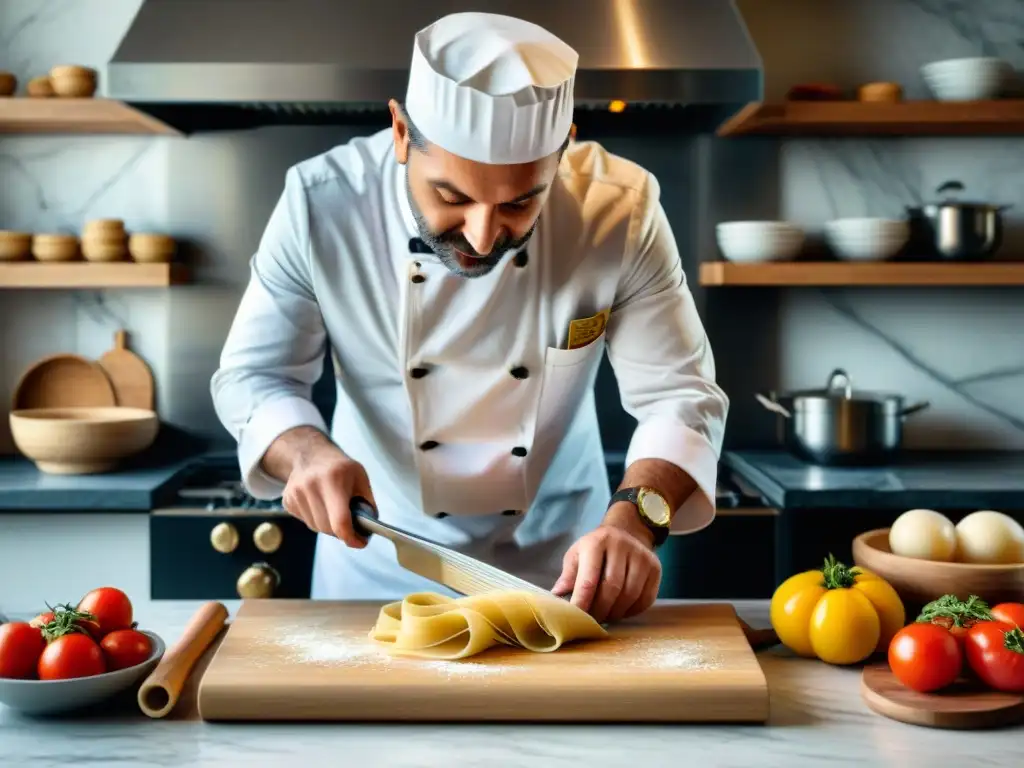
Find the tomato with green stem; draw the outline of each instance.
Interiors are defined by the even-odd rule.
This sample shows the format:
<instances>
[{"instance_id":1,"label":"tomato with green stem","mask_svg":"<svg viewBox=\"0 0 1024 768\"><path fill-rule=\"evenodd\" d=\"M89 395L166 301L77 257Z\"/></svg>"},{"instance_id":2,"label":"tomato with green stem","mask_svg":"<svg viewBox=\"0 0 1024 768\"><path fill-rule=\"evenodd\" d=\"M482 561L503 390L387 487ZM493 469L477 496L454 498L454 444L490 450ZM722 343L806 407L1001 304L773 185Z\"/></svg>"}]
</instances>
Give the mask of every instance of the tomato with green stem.
<instances>
[{"instance_id":1,"label":"tomato with green stem","mask_svg":"<svg viewBox=\"0 0 1024 768\"><path fill-rule=\"evenodd\" d=\"M933 623L948 630L963 650L964 640L970 628L977 623L983 621L991 621L993 617L987 603L976 595L970 595L966 601L959 599L956 595L946 594L924 606L916 621L920 623Z\"/></svg>"},{"instance_id":2,"label":"tomato with green stem","mask_svg":"<svg viewBox=\"0 0 1024 768\"><path fill-rule=\"evenodd\" d=\"M1018 693L1024 693L1024 631L1019 627L998 621L976 623L968 632L965 645L968 664L975 673L985 684L999 691Z\"/></svg>"},{"instance_id":3,"label":"tomato with green stem","mask_svg":"<svg viewBox=\"0 0 1024 768\"><path fill-rule=\"evenodd\" d=\"M49 641L38 661L38 675L41 680L53 680L86 677L106 673L106 663L100 647L91 636L83 632L69 632Z\"/></svg>"}]
</instances>

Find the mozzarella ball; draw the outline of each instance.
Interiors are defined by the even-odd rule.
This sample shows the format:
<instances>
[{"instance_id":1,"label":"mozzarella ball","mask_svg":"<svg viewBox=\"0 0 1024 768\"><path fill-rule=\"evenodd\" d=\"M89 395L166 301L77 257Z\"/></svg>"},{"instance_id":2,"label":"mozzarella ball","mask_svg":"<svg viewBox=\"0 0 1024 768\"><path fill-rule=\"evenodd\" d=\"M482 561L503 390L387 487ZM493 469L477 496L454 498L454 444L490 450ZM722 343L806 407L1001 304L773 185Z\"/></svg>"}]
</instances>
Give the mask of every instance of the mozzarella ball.
<instances>
[{"instance_id":1,"label":"mozzarella ball","mask_svg":"<svg viewBox=\"0 0 1024 768\"><path fill-rule=\"evenodd\" d=\"M1024 563L1024 527L1010 516L996 511L980 510L967 515L956 526L958 558L961 562L977 564L1009 564Z\"/></svg>"},{"instance_id":2,"label":"mozzarella ball","mask_svg":"<svg viewBox=\"0 0 1024 768\"><path fill-rule=\"evenodd\" d=\"M889 547L893 554L913 558L938 561L949 561L955 558L957 543L955 527L951 520L937 511L925 509L914 509L903 513L894 522L889 531Z\"/></svg>"}]
</instances>

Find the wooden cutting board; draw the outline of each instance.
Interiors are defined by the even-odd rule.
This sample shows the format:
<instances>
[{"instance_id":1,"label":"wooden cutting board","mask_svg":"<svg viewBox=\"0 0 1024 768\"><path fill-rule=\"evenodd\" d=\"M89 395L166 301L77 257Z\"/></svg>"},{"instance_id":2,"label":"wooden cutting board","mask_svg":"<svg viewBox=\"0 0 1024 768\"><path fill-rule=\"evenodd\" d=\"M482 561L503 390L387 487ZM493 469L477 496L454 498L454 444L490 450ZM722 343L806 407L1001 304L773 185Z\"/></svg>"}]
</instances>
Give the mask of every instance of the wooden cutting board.
<instances>
[{"instance_id":1,"label":"wooden cutting board","mask_svg":"<svg viewBox=\"0 0 1024 768\"><path fill-rule=\"evenodd\" d=\"M865 666L862 676L861 693L866 704L877 713L905 723L937 728L958 729L980 729L1009 725L1024 724L1024 696L990 690L973 681L959 680L947 689L933 693L919 693L905 687L896 678L886 662Z\"/></svg>"},{"instance_id":2,"label":"wooden cutting board","mask_svg":"<svg viewBox=\"0 0 1024 768\"><path fill-rule=\"evenodd\" d=\"M264 721L370 721L765 722L769 714L767 680L744 635L731 604L656 605L640 616L612 627L610 639L568 645L546 655L501 646L459 662L395 658L378 649L367 636L379 613L380 603L270 599L244 601L201 682L197 701L203 720Z\"/></svg>"},{"instance_id":3,"label":"wooden cutting board","mask_svg":"<svg viewBox=\"0 0 1024 768\"><path fill-rule=\"evenodd\" d=\"M114 348L103 354L97 362L104 369L113 386L118 406L154 410L154 381L148 365L139 357L127 349L127 334L123 329L115 332Z\"/></svg>"}]
</instances>

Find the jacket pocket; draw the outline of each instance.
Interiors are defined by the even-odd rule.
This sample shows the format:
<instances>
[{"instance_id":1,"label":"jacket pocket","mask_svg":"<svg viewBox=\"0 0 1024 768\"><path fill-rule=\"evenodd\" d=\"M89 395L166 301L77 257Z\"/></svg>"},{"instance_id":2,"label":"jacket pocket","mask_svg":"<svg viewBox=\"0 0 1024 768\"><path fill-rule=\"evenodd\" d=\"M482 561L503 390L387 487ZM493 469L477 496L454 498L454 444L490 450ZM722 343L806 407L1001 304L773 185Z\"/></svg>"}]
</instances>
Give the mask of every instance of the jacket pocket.
<instances>
[{"instance_id":1,"label":"jacket pocket","mask_svg":"<svg viewBox=\"0 0 1024 768\"><path fill-rule=\"evenodd\" d=\"M582 405L589 401L587 395L593 387L605 347L605 333L586 346L570 350L551 347L546 349L541 391L536 408L532 449L528 478L528 490L531 498L535 495L546 472Z\"/></svg>"}]
</instances>

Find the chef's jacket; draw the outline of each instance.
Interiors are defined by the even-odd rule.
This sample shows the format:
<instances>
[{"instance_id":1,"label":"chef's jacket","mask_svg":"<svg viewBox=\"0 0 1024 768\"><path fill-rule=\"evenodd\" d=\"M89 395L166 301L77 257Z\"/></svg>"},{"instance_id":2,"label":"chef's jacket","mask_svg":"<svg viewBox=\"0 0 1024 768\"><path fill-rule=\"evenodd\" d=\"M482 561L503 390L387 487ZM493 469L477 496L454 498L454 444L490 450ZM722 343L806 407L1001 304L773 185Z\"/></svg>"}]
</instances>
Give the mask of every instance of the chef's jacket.
<instances>
[{"instance_id":1,"label":"chef's jacket","mask_svg":"<svg viewBox=\"0 0 1024 768\"><path fill-rule=\"evenodd\" d=\"M497 565L548 588L555 582L567 547L601 521L611 495L592 388L603 353L608 352L626 411L638 420L625 460L664 459L686 470L699 487L674 514L672 533L688 533L709 525L715 514L715 485L729 399L716 384L712 350L694 304L653 174L593 143L572 143L565 152L534 234L524 250L507 255L488 275L469 279L452 274L421 242L407 194L405 167L395 160L390 129L346 143L292 167L251 263L251 274L211 384L216 413L237 441L242 480L251 495L265 500L282 496L284 485L261 471L260 460L274 439L290 428L308 425L324 430L343 451L366 468L382 519ZM398 567L392 544L374 536L366 549L351 549L332 536L318 537L312 596L359 599L397 599L416 589L445 590ZM337 404L329 430L310 397L328 347L336 369ZM600 334L583 347L568 348L570 322L590 319Z\"/></svg>"}]
</instances>

